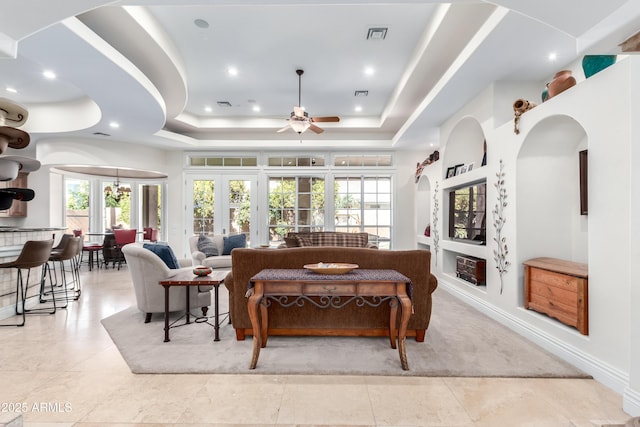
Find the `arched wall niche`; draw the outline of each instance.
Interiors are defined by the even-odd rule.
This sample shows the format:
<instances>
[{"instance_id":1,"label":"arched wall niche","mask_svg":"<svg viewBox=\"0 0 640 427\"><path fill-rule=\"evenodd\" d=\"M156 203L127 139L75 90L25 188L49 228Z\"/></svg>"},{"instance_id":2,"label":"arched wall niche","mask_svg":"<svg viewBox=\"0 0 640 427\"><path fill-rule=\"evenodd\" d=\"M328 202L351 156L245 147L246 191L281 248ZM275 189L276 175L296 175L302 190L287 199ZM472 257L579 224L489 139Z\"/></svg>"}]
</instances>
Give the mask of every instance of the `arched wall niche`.
<instances>
[{"instance_id":1,"label":"arched wall niche","mask_svg":"<svg viewBox=\"0 0 640 427\"><path fill-rule=\"evenodd\" d=\"M452 130L446 142L443 155L443 175L446 175L447 168L460 164L467 165L474 162L474 168L480 168L484 153L485 136L482 127L476 118L470 116L466 116L459 121Z\"/></svg>"},{"instance_id":2,"label":"arched wall niche","mask_svg":"<svg viewBox=\"0 0 640 427\"><path fill-rule=\"evenodd\" d=\"M574 119L564 114L544 119L537 123L525 137L517 157L516 178L517 251L518 263L521 267L523 261L537 257L550 257L586 263L588 255L588 243L587 217L580 214L579 152L587 148L587 134L583 126Z\"/></svg>"}]
</instances>

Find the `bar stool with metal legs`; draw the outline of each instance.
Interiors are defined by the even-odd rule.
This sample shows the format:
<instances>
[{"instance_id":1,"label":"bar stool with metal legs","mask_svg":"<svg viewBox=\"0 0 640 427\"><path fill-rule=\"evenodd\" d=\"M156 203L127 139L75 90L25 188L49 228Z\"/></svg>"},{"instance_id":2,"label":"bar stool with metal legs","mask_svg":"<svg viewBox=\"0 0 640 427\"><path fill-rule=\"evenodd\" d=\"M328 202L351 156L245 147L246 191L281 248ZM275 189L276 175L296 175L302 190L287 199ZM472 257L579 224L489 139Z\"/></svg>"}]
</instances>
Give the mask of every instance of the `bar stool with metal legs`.
<instances>
[{"instance_id":1,"label":"bar stool with metal legs","mask_svg":"<svg viewBox=\"0 0 640 427\"><path fill-rule=\"evenodd\" d=\"M28 292L31 269L41 267L40 286L43 286L46 272L48 268L48 262L53 244L53 239L49 240L33 240L25 242L20 254L16 260L0 264L0 268L14 268L17 270L16 293L16 302L15 309L16 315L21 315L22 319L21 323L11 324L1 324L0 326L24 326L26 319L26 314L54 314L56 311L56 305L54 300L52 306L29 309L26 308L26 302L29 297ZM27 270L26 284L23 278L23 270ZM53 283L50 290L53 292ZM40 296L37 294L32 297Z\"/></svg>"},{"instance_id":2,"label":"bar stool with metal legs","mask_svg":"<svg viewBox=\"0 0 640 427\"><path fill-rule=\"evenodd\" d=\"M72 237L67 239L62 251L52 252L48 260L54 267L49 269L49 280L51 284L51 293L46 292L44 283L41 284L40 295L40 301L45 302L50 300L54 301L64 301L65 305L59 308L66 308L68 301L75 300L79 298L81 292L79 272L79 256L81 255L82 241L81 237ZM60 282L58 283L56 275L55 281L51 274L51 269L55 270L55 263L58 263L60 268ZM55 290L54 285L61 289ZM70 273L70 277L67 277L67 273ZM63 294L62 297L57 295Z\"/></svg>"}]
</instances>

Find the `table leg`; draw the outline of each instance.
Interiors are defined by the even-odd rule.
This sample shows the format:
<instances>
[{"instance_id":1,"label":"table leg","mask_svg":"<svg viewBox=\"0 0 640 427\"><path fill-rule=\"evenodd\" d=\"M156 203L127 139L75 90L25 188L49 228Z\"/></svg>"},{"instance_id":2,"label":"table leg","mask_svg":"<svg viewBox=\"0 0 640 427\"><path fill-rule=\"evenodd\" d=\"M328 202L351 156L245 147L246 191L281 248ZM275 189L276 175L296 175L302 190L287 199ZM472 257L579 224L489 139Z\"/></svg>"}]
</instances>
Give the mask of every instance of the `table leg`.
<instances>
[{"instance_id":1,"label":"table leg","mask_svg":"<svg viewBox=\"0 0 640 427\"><path fill-rule=\"evenodd\" d=\"M186 290L186 323L189 324L190 322L190 286L185 286Z\"/></svg>"},{"instance_id":2,"label":"table leg","mask_svg":"<svg viewBox=\"0 0 640 427\"><path fill-rule=\"evenodd\" d=\"M248 302L248 309L253 331L253 348L252 357L250 365L250 369L255 369L258 359L261 346L262 348L260 325L260 320L258 316L258 307L263 297L262 291L258 292L254 286L254 294L249 297Z\"/></svg>"},{"instance_id":3,"label":"table leg","mask_svg":"<svg viewBox=\"0 0 640 427\"><path fill-rule=\"evenodd\" d=\"M165 335L164 338L164 342L168 342L170 341L169 336L169 290L170 286L168 285L163 285L165 292L165 301L164 324L164 331Z\"/></svg>"},{"instance_id":4,"label":"table leg","mask_svg":"<svg viewBox=\"0 0 640 427\"><path fill-rule=\"evenodd\" d=\"M390 301L390 315L389 330L389 334L390 344L392 349L396 349L396 342L397 320L397 316L398 306L399 302L397 298L392 298Z\"/></svg>"},{"instance_id":5,"label":"table leg","mask_svg":"<svg viewBox=\"0 0 640 427\"><path fill-rule=\"evenodd\" d=\"M266 299L263 298L260 304L260 309L261 319L260 323L261 327L261 336L262 348L265 348L267 343L268 337L268 311L266 303Z\"/></svg>"},{"instance_id":6,"label":"table leg","mask_svg":"<svg viewBox=\"0 0 640 427\"><path fill-rule=\"evenodd\" d=\"M214 285L214 332L215 330L214 337L214 341L220 341L219 334L219 284L215 284L217 285Z\"/></svg>"},{"instance_id":7,"label":"table leg","mask_svg":"<svg viewBox=\"0 0 640 427\"><path fill-rule=\"evenodd\" d=\"M400 300L401 310L401 322L398 335L398 344L399 352L402 368L404 370L409 370L408 363L406 355L406 333L410 315L411 311L411 301L409 297L405 294L403 295L399 295L398 298Z\"/></svg>"}]
</instances>

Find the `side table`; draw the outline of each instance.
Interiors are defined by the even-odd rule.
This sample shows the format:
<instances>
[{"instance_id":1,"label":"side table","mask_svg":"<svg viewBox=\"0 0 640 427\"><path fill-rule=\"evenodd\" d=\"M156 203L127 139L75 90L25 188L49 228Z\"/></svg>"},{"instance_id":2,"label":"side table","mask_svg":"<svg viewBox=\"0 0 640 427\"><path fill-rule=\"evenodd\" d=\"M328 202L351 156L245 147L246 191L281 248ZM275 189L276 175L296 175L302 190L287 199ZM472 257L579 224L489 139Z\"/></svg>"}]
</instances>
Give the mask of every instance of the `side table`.
<instances>
[{"instance_id":1,"label":"side table","mask_svg":"<svg viewBox=\"0 0 640 427\"><path fill-rule=\"evenodd\" d=\"M219 287L228 272L226 271L213 271L210 275L204 276L196 276L190 271L185 271L177 274L169 279L160 281L159 284L163 286L165 291L164 336L164 342L170 342L169 333L170 326L169 321L169 305L170 297L169 289L173 286L182 286L186 287L186 319L185 324L190 324L190 286L213 286L214 290L214 341L220 341L219 334Z\"/></svg>"}]
</instances>

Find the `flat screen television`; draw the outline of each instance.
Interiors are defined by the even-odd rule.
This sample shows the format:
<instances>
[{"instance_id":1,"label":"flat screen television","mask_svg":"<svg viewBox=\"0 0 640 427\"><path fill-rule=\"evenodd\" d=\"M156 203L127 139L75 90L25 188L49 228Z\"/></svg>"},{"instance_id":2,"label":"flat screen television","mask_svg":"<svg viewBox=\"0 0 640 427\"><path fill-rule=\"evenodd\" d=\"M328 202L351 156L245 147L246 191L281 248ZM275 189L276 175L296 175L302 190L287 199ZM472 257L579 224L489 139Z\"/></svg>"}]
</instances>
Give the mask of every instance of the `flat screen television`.
<instances>
[{"instance_id":1,"label":"flat screen television","mask_svg":"<svg viewBox=\"0 0 640 427\"><path fill-rule=\"evenodd\" d=\"M449 237L454 240L459 240L482 245L486 244L486 182L466 186L450 191L449 196Z\"/></svg>"}]
</instances>

